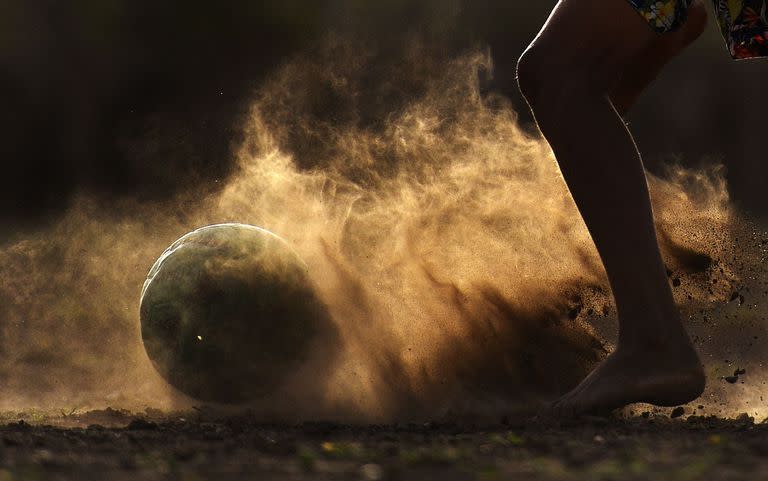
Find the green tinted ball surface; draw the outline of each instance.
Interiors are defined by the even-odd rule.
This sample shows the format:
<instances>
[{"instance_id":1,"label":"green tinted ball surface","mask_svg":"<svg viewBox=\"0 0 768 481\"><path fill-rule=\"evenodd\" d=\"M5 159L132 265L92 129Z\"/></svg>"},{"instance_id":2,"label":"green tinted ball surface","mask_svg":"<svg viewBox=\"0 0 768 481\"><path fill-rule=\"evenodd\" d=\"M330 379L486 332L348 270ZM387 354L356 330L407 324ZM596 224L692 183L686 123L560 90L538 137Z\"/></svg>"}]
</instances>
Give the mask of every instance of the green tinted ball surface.
<instances>
[{"instance_id":1,"label":"green tinted ball surface","mask_svg":"<svg viewBox=\"0 0 768 481\"><path fill-rule=\"evenodd\" d=\"M324 309L315 294L308 277L306 265L284 240L265 230L244 224L222 224L202 228L187 234L172 244L153 265L142 290L140 312L142 338L147 354L160 374L172 385L192 397L206 401L226 403L239 403L259 398L279 387L282 381L308 358L310 346L326 319Z\"/></svg>"}]
</instances>

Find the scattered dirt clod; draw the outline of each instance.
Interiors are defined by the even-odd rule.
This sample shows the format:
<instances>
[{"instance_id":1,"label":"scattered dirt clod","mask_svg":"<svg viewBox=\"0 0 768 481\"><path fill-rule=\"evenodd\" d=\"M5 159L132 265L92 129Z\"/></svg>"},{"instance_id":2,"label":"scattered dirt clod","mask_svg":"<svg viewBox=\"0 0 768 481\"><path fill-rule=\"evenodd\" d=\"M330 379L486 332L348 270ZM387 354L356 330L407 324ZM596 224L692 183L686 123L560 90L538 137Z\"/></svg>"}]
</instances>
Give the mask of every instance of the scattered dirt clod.
<instances>
[{"instance_id":1,"label":"scattered dirt clod","mask_svg":"<svg viewBox=\"0 0 768 481\"><path fill-rule=\"evenodd\" d=\"M672 419L680 417L685 414L685 408L681 406L677 406L672 412L670 416Z\"/></svg>"}]
</instances>

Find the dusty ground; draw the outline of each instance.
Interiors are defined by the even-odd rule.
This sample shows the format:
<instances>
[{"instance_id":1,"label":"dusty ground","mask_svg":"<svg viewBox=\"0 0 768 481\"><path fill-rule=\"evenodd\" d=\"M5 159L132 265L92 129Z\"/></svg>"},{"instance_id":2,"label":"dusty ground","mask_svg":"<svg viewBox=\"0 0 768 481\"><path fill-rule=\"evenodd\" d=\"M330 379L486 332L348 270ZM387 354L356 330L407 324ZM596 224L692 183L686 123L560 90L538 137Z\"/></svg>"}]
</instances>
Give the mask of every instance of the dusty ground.
<instances>
[{"instance_id":1,"label":"dusty ground","mask_svg":"<svg viewBox=\"0 0 768 481\"><path fill-rule=\"evenodd\" d=\"M19 413L26 421L7 422L14 414L5 415L6 423L0 429L0 481L48 479L106 480L204 479L243 480L466 480L522 479L531 480L718 480L751 479L768 468L768 424L756 423L746 416L733 420L694 416L671 419L666 412L622 419L593 418L574 423L557 425L538 422L502 422L489 426L426 424L352 426L335 424L261 425L243 417L207 421L202 415L159 417L151 413L138 417L110 410L77 415L73 414L52 418Z\"/></svg>"}]
</instances>

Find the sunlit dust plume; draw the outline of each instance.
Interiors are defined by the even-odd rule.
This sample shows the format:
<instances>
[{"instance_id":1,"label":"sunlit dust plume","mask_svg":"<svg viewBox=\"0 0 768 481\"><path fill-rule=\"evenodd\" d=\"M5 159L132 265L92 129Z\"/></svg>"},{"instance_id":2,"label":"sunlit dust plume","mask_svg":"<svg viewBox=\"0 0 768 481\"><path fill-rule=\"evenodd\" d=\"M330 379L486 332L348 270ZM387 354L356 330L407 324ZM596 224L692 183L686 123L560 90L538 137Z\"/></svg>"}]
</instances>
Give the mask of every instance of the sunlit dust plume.
<instances>
[{"instance_id":1,"label":"sunlit dust plume","mask_svg":"<svg viewBox=\"0 0 768 481\"><path fill-rule=\"evenodd\" d=\"M258 415L293 419L322 418L373 420L450 417L500 407L509 411L553 397L576 384L612 347L590 325L598 318L608 332L613 309L600 261L545 142L521 128L508 101L501 95L480 93L478 73L492 71L490 55L476 52L445 60L417 42L409 42L393 60L344 40L332 38L314 52L296 58L272 74L257 90L236 156L238 169L218 192L200 198L192 193L162 205L127 201L106 207L82 194L63 217L49 227L0 250L1 409L68 407L186 408L195 402L172 390L155 374L140 345L137 301L146 272L165 247L189 230L212 223L239 222L262 226L289 240L303 257L340 333L334 365L310 365L287 380L281 392L250 407ZM671 276L691 276L681 302L705 304L721 298L737 277L725 255L732 217L723 180L717 169L696 171L675 168L665 177L651 179L655 208ZM715 261L725 284L712 291L709 285Z\"/></svg>"}]
</instances>

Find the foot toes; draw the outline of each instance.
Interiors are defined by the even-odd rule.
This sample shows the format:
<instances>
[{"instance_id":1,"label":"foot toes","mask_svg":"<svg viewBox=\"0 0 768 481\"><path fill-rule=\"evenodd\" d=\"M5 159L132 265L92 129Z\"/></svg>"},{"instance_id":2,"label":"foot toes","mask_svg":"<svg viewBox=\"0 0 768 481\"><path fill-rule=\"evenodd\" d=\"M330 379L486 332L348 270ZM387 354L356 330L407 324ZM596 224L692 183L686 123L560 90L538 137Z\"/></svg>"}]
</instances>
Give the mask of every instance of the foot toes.
<instances>
[{"instance_id":1,"label":"foot toes","mask_svg":"<svg viewBox=\"0 0 768 481\"><path fill-rule=\"evenodd\" d=\"M551 407L550 410L551 415L556 418L564 418L572 416L573 409L573 405L570 400L570 396L567 395L554 402Z\"/></svg>"},{"instance_id":2,"label":"foot toes","mask_svg":"<svg viewBox=\"0 0 768 481\"><path fill-rule=\"evenodd\" d=\"M562 416L567 418L571 418L575 417L578 412L578 410L576 406L577 405L572 402L565 404L562 409Z\"/></svg>"}]
</instances>

